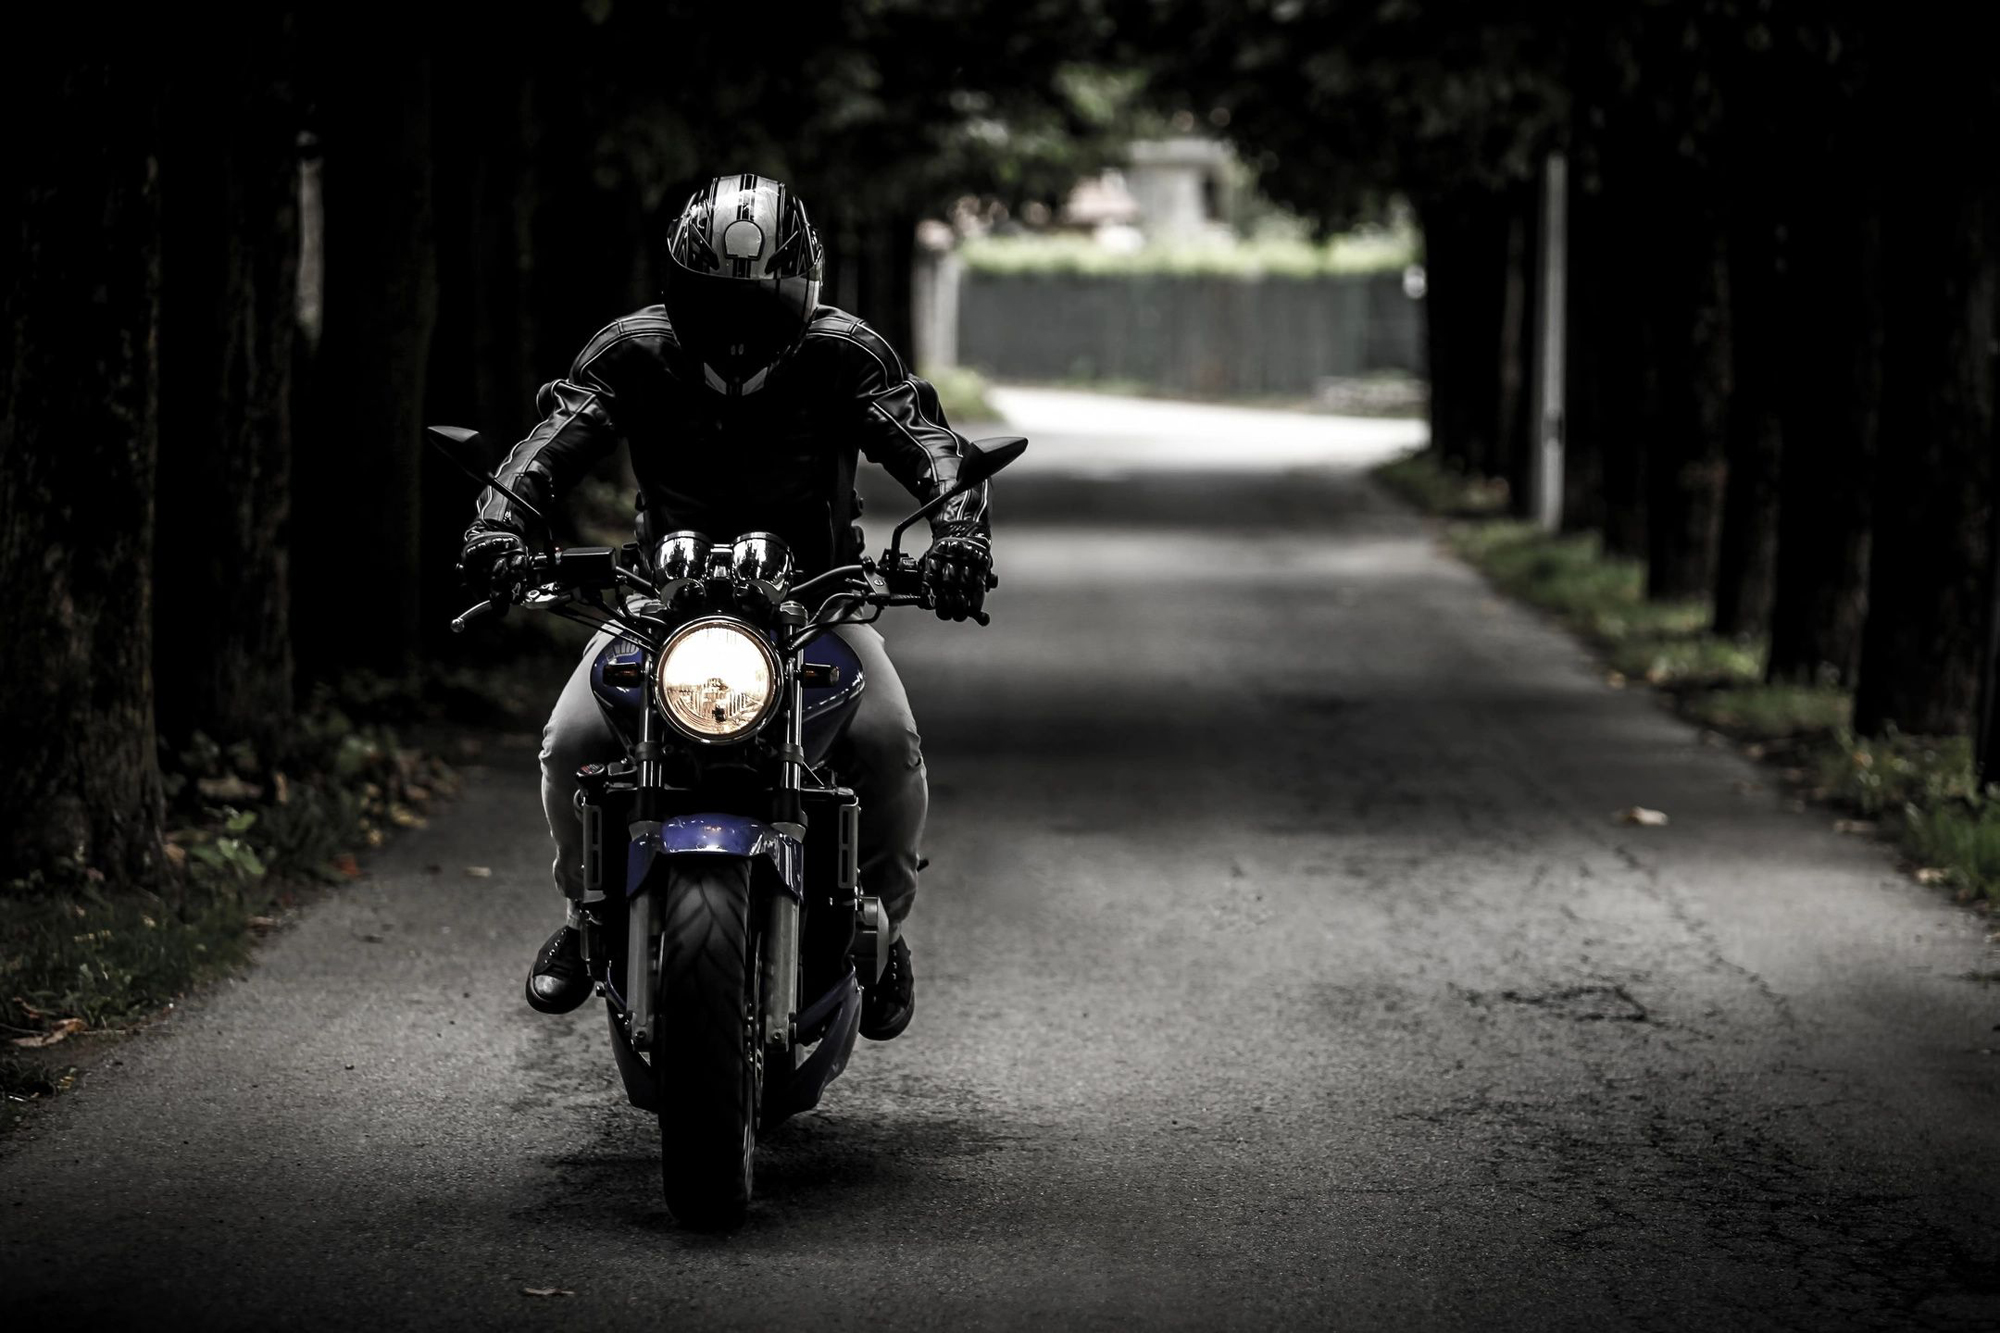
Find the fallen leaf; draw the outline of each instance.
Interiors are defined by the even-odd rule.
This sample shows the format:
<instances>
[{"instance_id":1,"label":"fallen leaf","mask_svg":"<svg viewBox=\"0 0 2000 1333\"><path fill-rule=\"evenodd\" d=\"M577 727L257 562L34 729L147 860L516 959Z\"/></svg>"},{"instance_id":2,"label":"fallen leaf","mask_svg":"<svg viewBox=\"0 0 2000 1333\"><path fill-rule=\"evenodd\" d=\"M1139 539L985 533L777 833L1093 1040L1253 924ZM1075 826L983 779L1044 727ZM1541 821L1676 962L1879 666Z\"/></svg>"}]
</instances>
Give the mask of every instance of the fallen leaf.
<instances>
[{"instance_id":1,"label":"fallen leaf","mask_svg":"<svg viewBox=\"0 0 2000 1333\"><path fill-rule=\"evenodd\" d=\"M253 930L261 932L273 929L277 926L278 922L276 918L268 916L252 916L247 923Z\"/></svg>"},{"instance_id":2,"label":"fallen leaf","mask_svg":"<svg viewBox=\"0 0 2000 1333\"><path fill-rule=\"evenodd\" d=\"M1875 821L1862 819L1839 819L1833 823L1834 832L1848 834L1871 834L1877 831L1878 825Z\"/></svg>"},{"instance_id":3,"label":"fallen leaf","mask_svg":"<svg viewBox=\"0 0 2000 1333\"><path fill-rule=\"evenodd\" d=\"M1621 673L1614 671L1606 673L1605 684L1612 688L1623 688L1626 683L1626 677Z\"/></svg>"},{"instance_id":4,"label":"fallen leaf","mask_svg":"<svg viewBox=\"0 0 2000 1333\"><path fill-rule=\"evenodd\" d=\"M1950 872L1946 869L1937 867L1921 867L1914 872L1917 882L1928 885L1944 883L1949 877Z\"/></svg>"},{"instance_id":5,"label":"fallen leaf","mask_svg":"<svg viewBox=\"0 0 2000 1333\"><path fill-rule=\"evenodd\" d=\"M1763 790L1762 784L1746 779L1740 779L1733 783L1733 790L1740 795L1748 795Z\"/></svg>"},{"instance_id":6,"label":"fallen leaf","mask_svg":"<svg viewBox=\"0 0 2000 1333\"><path fill-rule=\"evenodd\" d=\"M196 788L201 795L210 800L231 803L241 803L255 800L261 796L262 788L231 773L218 778L201 778L196 780Z\"/></svg>"},{"instance_id":7,"label":"fallen leaf","mask_svg":"<svg viewBox=\"0 0 2000 1333\"><path fill-rule=\"evenodd\" d=\"M537 1288L533 1287L524 1287L521 1292L528 1297L546 1297L571 1296L575 1294L572 1290L556 1287Z\"/></svg>"},{"instance_id":8,"label":"fallen leaf","mask_svg":"<svg viewBox=\"0 0 2000 1333\"><path fill-rule=\"evenodd\" d=\"M1753 760L1761 760L1765 756L1766 748L1762 743L1752 742L1743 746L1743 752L1745 756Z\"/></svg>"},{"instance_id":9,"label":"fallen leaf","mask_svg":"<svg viewBox=\"0 0 2000 1333\"><path fill-rule=\"evenodd\" d=\"M85 1031L87 1026L84 1019L76 1017L62 1019L52 1028L44 1033L12 1039L12 1044L17 1047L34 1049L52 1046L65 1040L72 1035Z\"/></svg>"},{"instance_id":10,"label":"fallen leaf","mask_svg":"<svg viewBox=\"0 0 2000 1333\"><path fill-rule=\"evenodd\" d=\"M282 772L275 772L273 776L274 796L277 805L289 805L290 795L290 785L287 776Z\"/></svg>"},{"instance_id":11,"label":"fallen leaf","mask_svg":"<svg viewBox=\"0 0 2000 1333\"><path fill-rule=\"evenodd\" d=\"M335 871L349 878L358 878L362 872L354 855L350 853L341 853L332 858L332 866Z\"/></svg>"},{"instance_id":12,"label":"fallen leaf","mask_svg":"<svg viewBox=\"0 0 2000 1333\"><path fill-rule=\"evenodd\" d=\"M164 846L164 855L169 864L177 869L185 866L187 859L187 853L184 847L174 842L169 841Z\"/></svg>"},{"instance_id":13,"label":"fallen leaf","mask_svg":"<svg viewBox=\"0 0 2000 1333\"><path fill-rule=\"evenodd\" d=\"M1631 806L1614 813L1613 818L1622 824L1650 827L1666 826L1669 822L1669 818L1664 812L1640 806Z\"/></svg>"},{"instance_id":14,"label":"fallen leaf","mask_svg":"<svg viewBox=\"0 0 2000 1333\"><path fill-rule=\"evenodd\" d=\"M484 866L466 866L465 871L466 876L477 878L491 878L493 873L490 867Z\"/></svg>"}]
</instances>

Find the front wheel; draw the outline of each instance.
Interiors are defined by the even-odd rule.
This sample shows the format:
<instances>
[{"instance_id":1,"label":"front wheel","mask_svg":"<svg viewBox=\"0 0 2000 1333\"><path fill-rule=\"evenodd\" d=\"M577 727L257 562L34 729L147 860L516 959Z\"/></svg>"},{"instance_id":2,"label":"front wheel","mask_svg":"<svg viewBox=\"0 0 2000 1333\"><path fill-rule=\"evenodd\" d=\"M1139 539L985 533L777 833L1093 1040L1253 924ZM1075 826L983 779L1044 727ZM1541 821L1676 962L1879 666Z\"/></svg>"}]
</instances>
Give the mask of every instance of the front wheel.
<instances>
[{"instance_id":1,"label":"front wheel","mask_svg":"<svg viewBox=\"0 0 2000 1333\"><path fill-rule=\"evenodd\" d=\"M656 1014L659 1034L652 1064L658 1093L664 1200L677 1221L699 1229L723 1229L741 1224L751 1198L761 1077L759 936L750 903L748 863L703 857L670 872L665 892Z\"/></svg>"}]
</instances>

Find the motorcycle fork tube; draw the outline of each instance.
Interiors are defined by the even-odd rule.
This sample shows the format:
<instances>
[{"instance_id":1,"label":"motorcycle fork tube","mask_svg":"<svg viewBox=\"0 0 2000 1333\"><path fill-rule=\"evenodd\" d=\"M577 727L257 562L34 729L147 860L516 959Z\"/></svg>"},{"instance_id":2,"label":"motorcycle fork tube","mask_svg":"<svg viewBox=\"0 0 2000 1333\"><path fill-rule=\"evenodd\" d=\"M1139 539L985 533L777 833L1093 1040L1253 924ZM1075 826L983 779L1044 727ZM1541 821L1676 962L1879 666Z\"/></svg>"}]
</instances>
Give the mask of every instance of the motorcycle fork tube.
<instances>
[{"instance_id":1,"label":"motorcycle fork tube","mask_svg":"<svg viewBox=\"0 0 2000 1333\"><path fill-rule=\"evenodd\" d=\"M664 891L663 883L635 894L626 886L629 913L624 996L628 1018L628 1033L634 1049L645 1051L652 1049L658 953L653 942L660 913L659 895ZM640 744L634 750L637 766L631 836L658 833L660 814L659 794L666 782L660 737L661 721L650 701L642 713Z\"/></svg>"},{"instance_id":2,"label":"motorcycle fork tube","mask_svg":"<svg viewBox=\"0 0 2000 1333\"><path fill-rule=\"evenodd\" d=\"M628 1036L635 1050L648 1051L653 1047L654 1001L656 986L656 951L653 940L659 909L656 893L648 891L633 898L629 901L628 943L625 975Z\"/></svg>"},{"instance_id":3,"label":"motorcycle fork tube","mask_svg":"<svg viewBox=\"0 0 2000 1333\"><path fill-rule=\"evenodd\" d=\"M792 1025L798 1006L800 912L798 901L782 886L774 885L768 892L763 957L763 1038L767 1048L788 1049L792 1043ZM789 678L784 759L776 808L778 829L803 843L806 834L801 793L804 781L803 726L803 690L795 661Z\"/></svg>"}]
</instances>

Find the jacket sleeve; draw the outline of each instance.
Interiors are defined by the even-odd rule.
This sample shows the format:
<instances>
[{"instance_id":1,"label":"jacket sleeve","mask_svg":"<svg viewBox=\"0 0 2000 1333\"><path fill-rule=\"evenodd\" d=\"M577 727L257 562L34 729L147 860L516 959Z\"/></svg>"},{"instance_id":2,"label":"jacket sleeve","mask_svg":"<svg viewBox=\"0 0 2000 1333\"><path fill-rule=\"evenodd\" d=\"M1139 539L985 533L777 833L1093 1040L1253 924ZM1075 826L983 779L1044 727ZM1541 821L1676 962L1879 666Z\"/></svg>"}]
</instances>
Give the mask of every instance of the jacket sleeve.
<instances>
[{"instance_id":1,"label":"jacket sleeve","mask_svg":"<svg viewBox=\"0 0 2000 1333\"><path fill-rule=\"evenodd\" d=\"M600 357L618 326L614 325L594 338L574 364L568 377L543 385L535 399L545 418L511 450L495 476L553 522L552 509L589 470L618 446L620 435L613 422L613 391L600 373ZM476 517L466 535L468 540L479 533L503 530L526 535L533 521L510 499L491 487L480 492Z\"/></svg>"},{"instance_id":2,"label":"jacket sleeve","mask_svg":"<svg viewBox=\"0 0 2000 1333\"><path fill-rule=\"evenodd\" d=\"M861 451L869 460L881 465L919 501L928 502L955 482L968 440L948 425L933 385L909 372L889 344L865 324L855 321L855 327L843 337L867 355L855 355L859 374L858 397L862 412ZM933 537L990 537L990 481L952 499L930 521Z\"/></svg>"}]
</instances>

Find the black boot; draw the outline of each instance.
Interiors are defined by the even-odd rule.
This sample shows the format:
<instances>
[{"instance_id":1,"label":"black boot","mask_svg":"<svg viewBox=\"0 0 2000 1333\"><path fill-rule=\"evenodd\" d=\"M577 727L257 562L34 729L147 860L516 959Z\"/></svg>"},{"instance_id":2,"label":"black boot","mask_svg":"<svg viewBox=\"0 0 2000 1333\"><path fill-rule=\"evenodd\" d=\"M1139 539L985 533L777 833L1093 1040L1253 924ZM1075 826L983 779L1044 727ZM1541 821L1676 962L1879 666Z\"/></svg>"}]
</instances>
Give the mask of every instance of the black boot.
<instances>
[{"instance_id":1,"label":"black boot","mask_svg":"<svg viewBox=\"0 0 2000 1333\"><path fill-rule=\"evenodd\" d=\"M573 926L566 924L551 936L537 955L526 984L526 999L531 1008L546 1014L568 1013L583 1004L592 994L593 986L582 957L580 932Z\"/></svg>"},{"instance_id":2,"label":"black boot","mask_svg":"<svg viewBox=\"0 0 2000 1333\"><path fill-rule=\"evenodd\" d=\"M902 937L898 936L891 947L889 960L881 976L873 986L865 988L859 1032L863 1036L875 1041L887 1041L899 1035L907 1028L914 1014L914 979L910 950Z\"/></svg>"}]
</instances>

